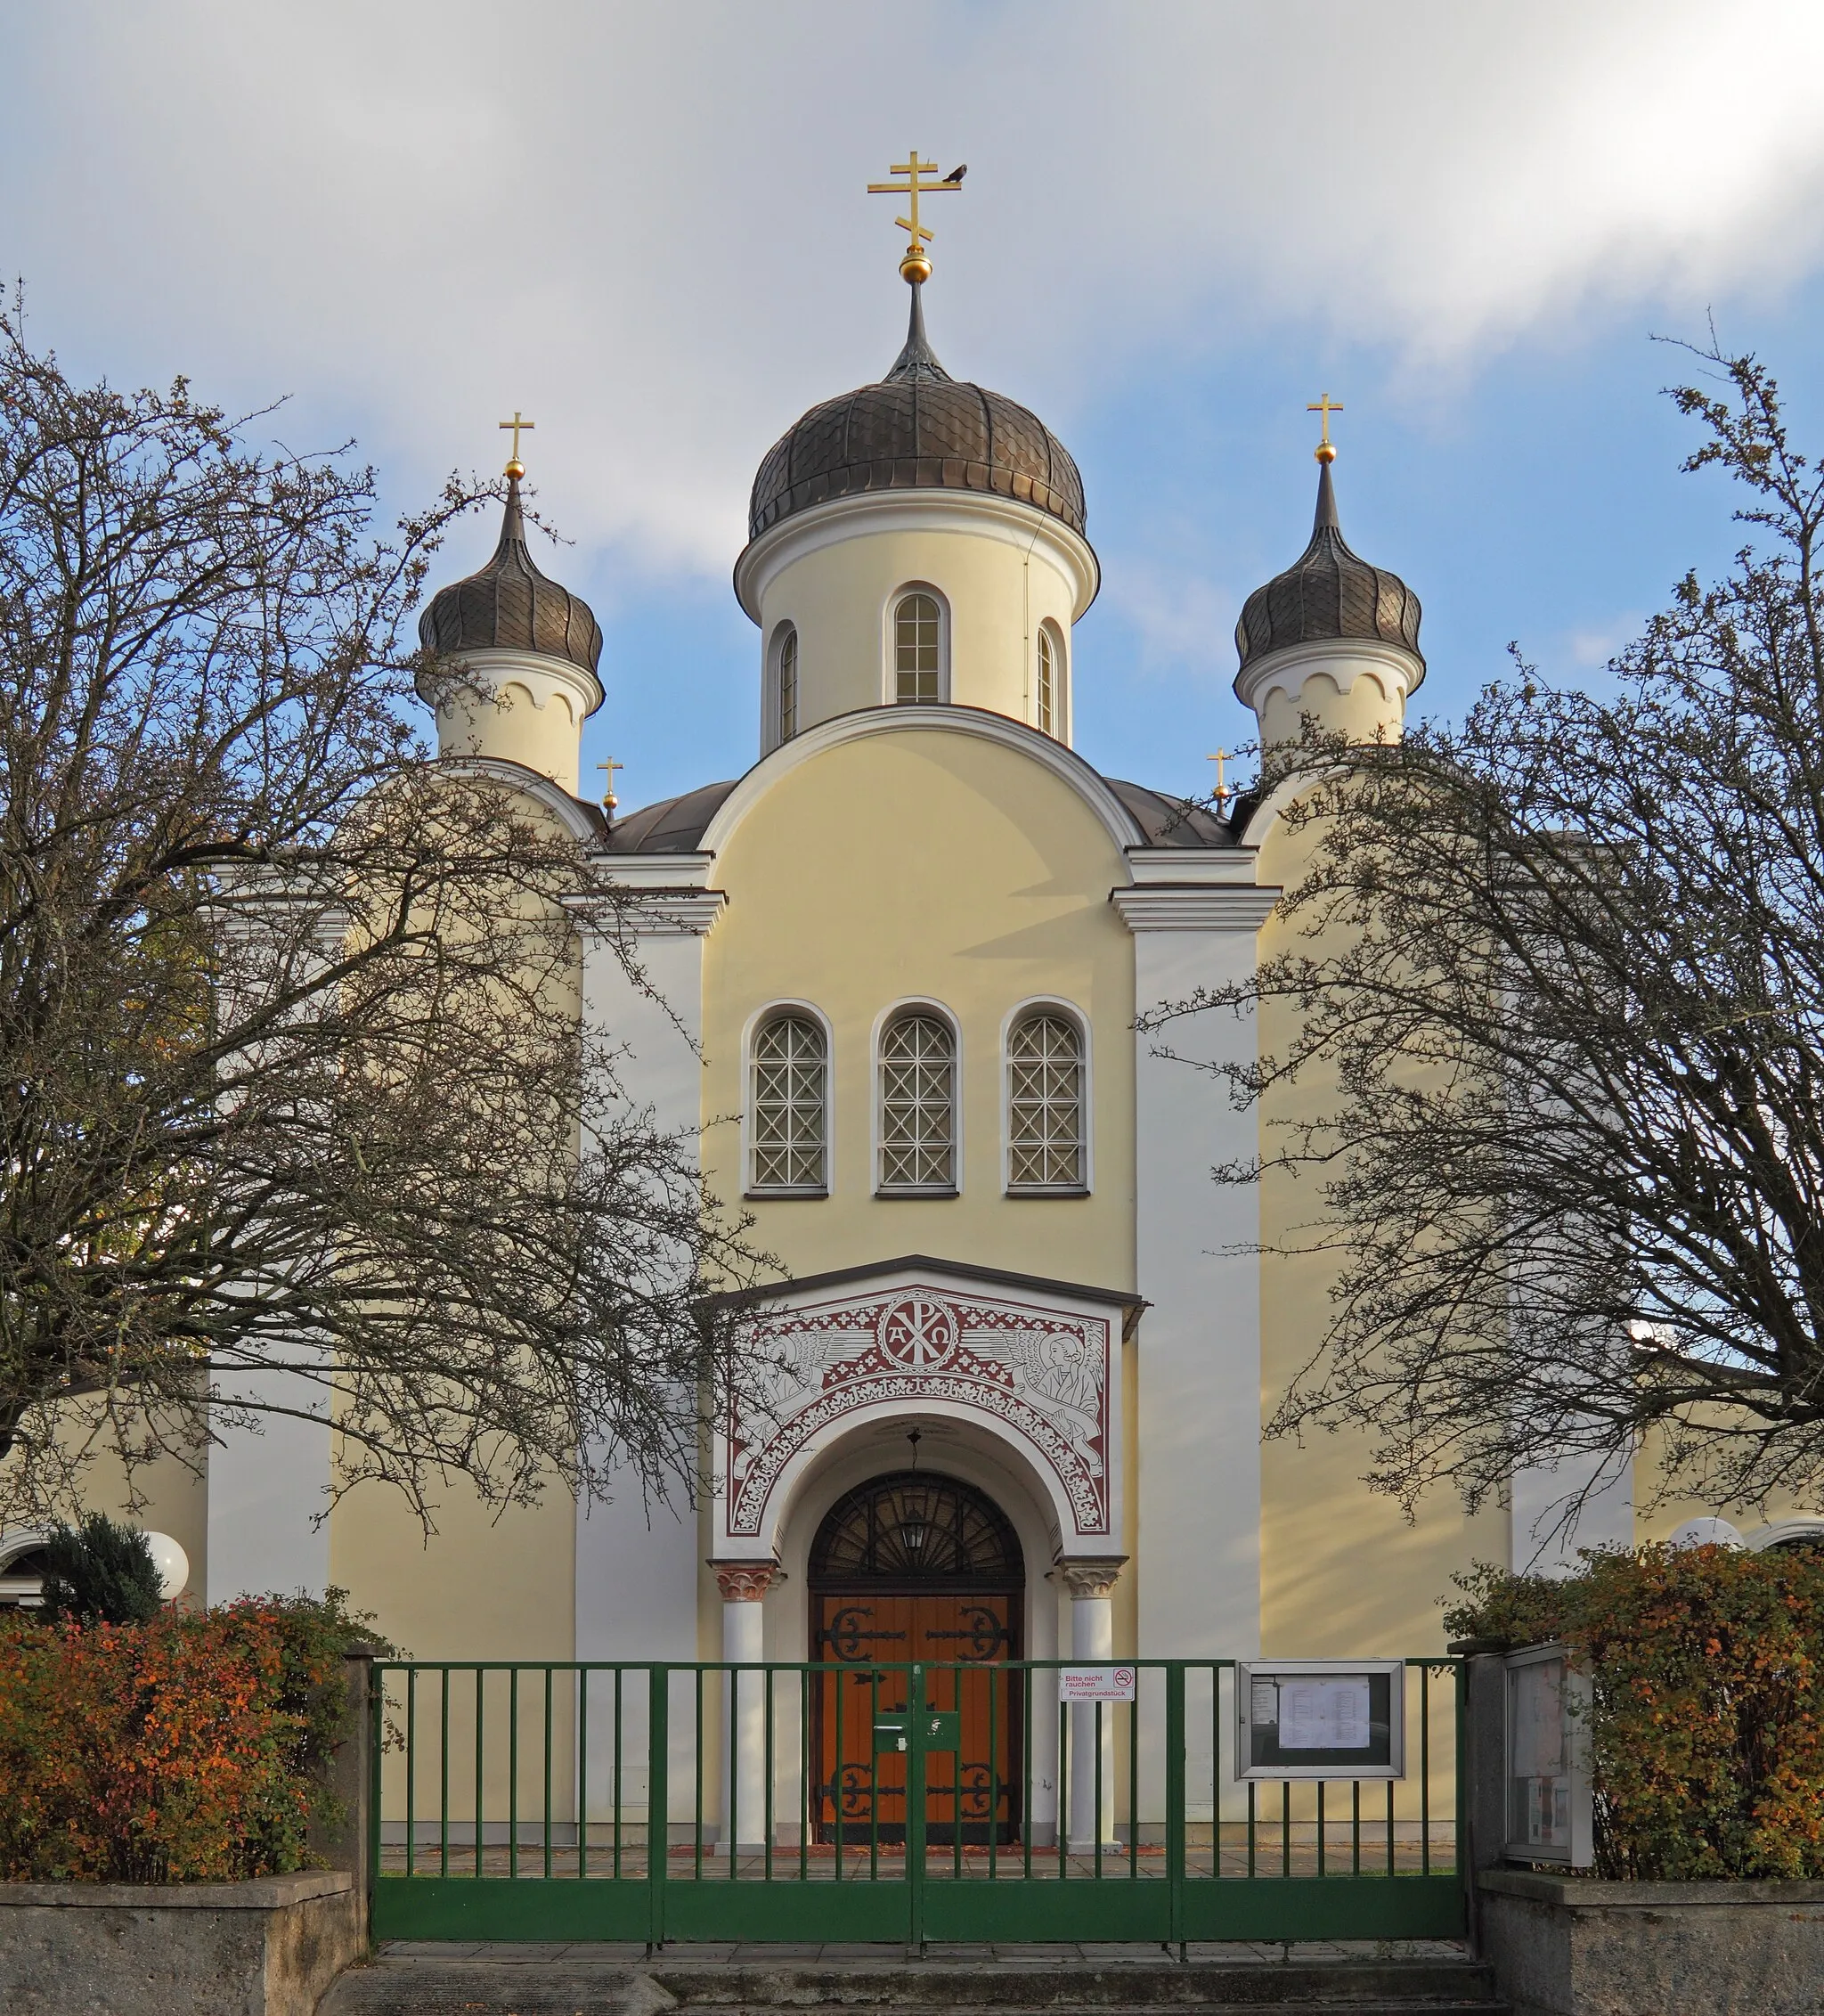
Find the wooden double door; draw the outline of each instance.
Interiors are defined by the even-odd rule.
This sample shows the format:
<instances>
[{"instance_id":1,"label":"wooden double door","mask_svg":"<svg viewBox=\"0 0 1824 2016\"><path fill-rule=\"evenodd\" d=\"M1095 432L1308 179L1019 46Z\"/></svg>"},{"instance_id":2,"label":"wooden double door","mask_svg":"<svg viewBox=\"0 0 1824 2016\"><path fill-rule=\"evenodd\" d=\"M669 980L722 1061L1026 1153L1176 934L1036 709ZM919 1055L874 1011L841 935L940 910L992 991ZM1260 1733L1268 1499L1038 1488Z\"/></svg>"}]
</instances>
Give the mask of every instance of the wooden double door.
<instances>
[{"instance_id":1,"label":"wooden double door","mask_svg":"<svg viewBox=\"0 0 1824 2016\"><path fill-rule=\"evenodd\" d=\"M812 1709L814 1753L819 1760L815 1815L818 1839L858 1848L905 1841L908 1759L897 1751L876 1751L875 1723L913 1706L958 1713L961 1748L925 1753L925 1840L933 1845L1011 1843L1018 1837L1022 1675L1006 1663L1016 1657L1022 1594L1017 1589L952 1593L861 1588L813 1595L813 1657L829 1668L815 1678ZM907 1662L924 1666L924 1702L908 1702Z\"/></svg>"}]
</instances>

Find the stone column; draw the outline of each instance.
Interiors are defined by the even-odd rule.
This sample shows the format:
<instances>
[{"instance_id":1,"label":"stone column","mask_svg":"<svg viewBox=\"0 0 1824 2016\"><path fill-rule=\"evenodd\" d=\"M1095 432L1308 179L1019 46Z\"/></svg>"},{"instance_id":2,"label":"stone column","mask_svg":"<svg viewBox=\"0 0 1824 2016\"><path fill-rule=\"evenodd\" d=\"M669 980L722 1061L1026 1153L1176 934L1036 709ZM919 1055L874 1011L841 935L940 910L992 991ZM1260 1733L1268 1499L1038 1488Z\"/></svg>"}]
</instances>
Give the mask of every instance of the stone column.
<instances>
[{"instance_id":1,"label":"stone column","mask_svg":"<svg viewBox=\"0 0 1824 2016\"><path fill-rule=\"evenodd\" d=\"M1096 1742L1097 1703L1083 1702L1071 1707L1070 1739L1071 1763L1065 1840L1070 1850L1091 1851L1098 1840L1105 1844L1113 1841L1114 1787L1113 1712L1106 1704L1101 1708L1102 1740ZM1085 1664L1108 1664L1113 1661L1112 1592L1126 1556L1060 1560L1055 1571L1072 1599L1071 1658ZM1098 1755L1101 1767L1100 1800L1096 1787Z\"/></svg>"},{"instance_id":2,"label":"stone column","mask_svg":"<svg viewBox=\"0 0 1824 2016\"><path fill-rule=\"evenodd\" d=\"M721 1852L761 1851L764 1838L766 1791L764 1677L760 1672L727 1674L723 1679L722 1810ZM758 1666L764 1660L763 1598L782 1573L776 1563L761 1561L712 1561L723 1602L722 1659L731 1666Z\"/></svg>"}]
</instances>

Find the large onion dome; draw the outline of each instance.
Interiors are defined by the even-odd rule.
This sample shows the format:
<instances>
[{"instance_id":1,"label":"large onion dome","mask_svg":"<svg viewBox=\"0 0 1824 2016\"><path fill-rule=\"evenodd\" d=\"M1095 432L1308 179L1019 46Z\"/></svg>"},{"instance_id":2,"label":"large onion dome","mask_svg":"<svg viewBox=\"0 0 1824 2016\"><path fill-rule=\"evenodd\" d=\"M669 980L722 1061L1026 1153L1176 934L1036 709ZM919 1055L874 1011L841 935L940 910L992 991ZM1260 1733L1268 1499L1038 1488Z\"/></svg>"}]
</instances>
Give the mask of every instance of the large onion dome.
<instances>
[{"instance_id":1,"label":"large onion dome","mask_svg":"<svg viewBox=\"0 0 1824 2016\"><path fill-rule=\"evenodd\" d=\"M542 573L532 560L526 543L517 475L512 475L500 537L493 557L479 571L443 589L435 596L420 619L419 636L426 649L455 657L471 650L516 649L566 660L593 674L601 654L602 633L588 604Z\"/></svg>"},{"instance_id":2,"label":"large onion dome","mask_svg":"<svg viewBox=\"0 0 1824 2016\"><path fill-rule=\"evenodd\" d=\"M1310 542L1299 560L1249 596L1236 627L1235 640L1242 667L1273 652L1306 641L1342 639L1376 641L1408 650L1423 665L1418 642L1421 608L1418 597L1397 575L1363 561L1345 543L1340 532L1330 461L1323 459L1314 526Z\"/></svg>"},{"instance_id":3,"label":"large onion dome","mask_svg":"<svg viewBox=\"0 0 1824 2016\"><path fill-rule=\"evenodd\" d=\"M797 512L844 495L897 489L947 488L993 493L1033 505L1083 535L1086 518L1082 478L1069 452L1031 412L999 394L951 379L931 349L924 331L920 285L914 282L908 340L885 379L813 407L766 453L750 495L750 539Z\"/></svg>"}]
</instances>

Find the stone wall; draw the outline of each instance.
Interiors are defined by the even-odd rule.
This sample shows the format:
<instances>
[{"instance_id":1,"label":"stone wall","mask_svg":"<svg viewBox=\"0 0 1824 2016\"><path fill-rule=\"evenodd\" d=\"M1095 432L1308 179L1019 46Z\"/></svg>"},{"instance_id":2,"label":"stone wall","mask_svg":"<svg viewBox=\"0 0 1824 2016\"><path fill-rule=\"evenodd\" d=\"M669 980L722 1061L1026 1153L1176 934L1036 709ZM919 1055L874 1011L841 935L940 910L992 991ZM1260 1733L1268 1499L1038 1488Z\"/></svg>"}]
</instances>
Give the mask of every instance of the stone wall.
<instances>
[{"instance_id":1,"label":"stone wall","mask_svg":"<svg viewBox=\"0 0 1824 2016\"><path fill-rule=\"evenodd\" d=\"M1478 1877L1479 1945L1516 2016L1815 2016L1824 2005L1824 1881L1616 1882L1565 1879L1514 1870L1484 1869Z\"/></svg>"},{"instance_id":2,"label":"stone wall","mask_svg":"<svg viewBox=\"0 0 1824 2016\"><path fill-rule=\"evenodd\" d=\"M47 2016L312 2016L331 1981L366 1952L364 1899L347 1871L318 1871L235 1883L180 1885L0 1884L0 2008Z\"/></svg>"}]
</instances>

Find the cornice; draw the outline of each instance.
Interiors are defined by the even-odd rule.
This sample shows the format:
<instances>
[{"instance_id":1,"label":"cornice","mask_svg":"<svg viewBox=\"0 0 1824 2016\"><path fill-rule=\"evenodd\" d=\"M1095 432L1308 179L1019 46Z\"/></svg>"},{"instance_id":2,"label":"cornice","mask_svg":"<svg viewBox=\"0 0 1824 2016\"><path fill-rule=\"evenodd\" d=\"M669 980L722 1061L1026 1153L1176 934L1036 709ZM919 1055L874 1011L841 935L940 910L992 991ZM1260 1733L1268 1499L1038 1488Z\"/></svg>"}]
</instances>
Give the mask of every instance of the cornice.
<instances>
[{"instance_id":1,"label":"cornice","mask_svg":"<svg viewBox=\"0 0 1824 2016\"><path fill-rule=\"evenodd\" d=\"M1127 851L1130 872L1136 886L1197 885L1205 886L1251 888L1256 886L1258 856L1254 849L1231 848L1129 847Z\"/></svg>"},{"instance_id":2,"label":"cornice","mask_svg":"<svg viewBox=\"0 0 1824 2016\"><path fill-rule=\"evenodd\" d=\"M1030 553L1036 544L1046 547L1072 584L1072 621L1079 619L1092 604L1100 586L1099 560L1087 541L1057 519L1034 507L998 494L940 488L865 493L836 499L791 515L768 529L745 549L734 567L734 587L742 608L757 624L765 589L782 568L824 547L877 533L918 530L992 539Z\"/></svg>"},{"instance_id":3,"label":"cornice","mask_svg":"<svg viewBox=\"0 0 1824 2016\"><path fill-rule=\"evenodd\" d=\"M1160 886L1112 890L1110 899L1131 932L1173 931L1255 935L1273 911L1282 892L1278 888L1254 886L1222 887L1195 883L1176 886Z\"/></svg>"},{"instance_id":4,"label":"cornice","mask_svg":"<svg viewBox=\"0 0 1824 2016\"><path fill-rule=\"evenodd\" d=\"M605 936L625 935L639 937L701 937L709 935L729 902L726 892L672 886L614 895L575 895L562 899L564 906L581 926Z\"/></svg>"},{"instance_id":5,"label":"cornice","mask_svg":"<svg viewBox=\"0 0 1824 2016\"><path fill-rule=\"evenodd\" d=\"M700 889L705 887L715 856L710 852L670 853L648 854L622 853L603 850L593 858L615 886L634 891L672 889Z\"/></svg>"}]
</instances>

